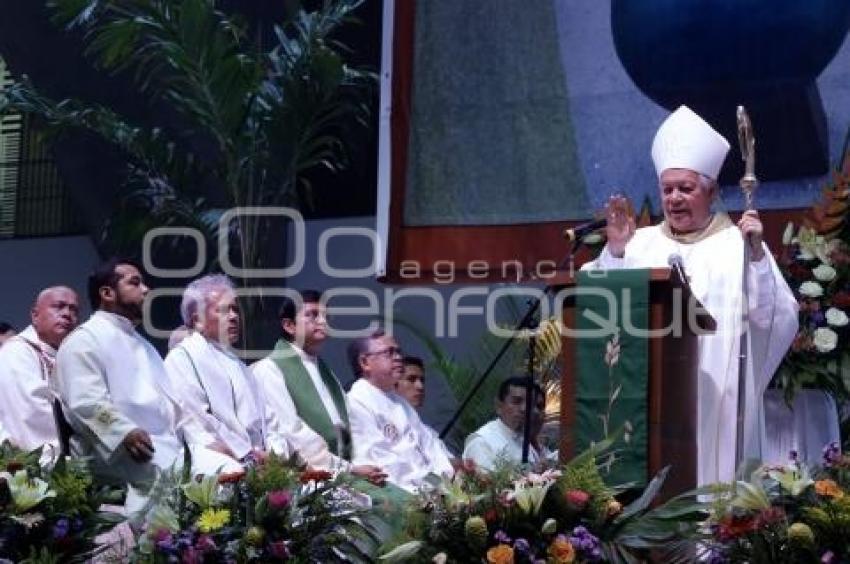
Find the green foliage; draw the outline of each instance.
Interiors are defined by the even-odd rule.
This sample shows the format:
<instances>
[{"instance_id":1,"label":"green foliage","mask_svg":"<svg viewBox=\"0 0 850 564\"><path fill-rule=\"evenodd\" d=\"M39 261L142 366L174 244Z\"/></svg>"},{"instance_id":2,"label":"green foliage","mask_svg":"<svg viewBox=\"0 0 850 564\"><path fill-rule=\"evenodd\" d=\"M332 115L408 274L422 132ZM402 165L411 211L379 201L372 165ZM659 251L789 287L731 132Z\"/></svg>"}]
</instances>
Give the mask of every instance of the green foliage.
<instances>
[{"instance_id":1,"label":"green foliage","mask_svg":"<svg viewBox=\"0 0 850 564\"><path fill-rule=\"evenodd\" d=\"M245 480L248 487L254 496L260 497L264 491L288 490L298 483L300 471L294 458L284 458L271 452L264 464L251 467L248 471Z\"/></svg>"},{"instance_id":2,"label":"green foliage","mask_svg":"<svg viewBox=\"0 0 850 564\"><path fill-rule=\"evenodd\" d=\"M112 252L137 250L143 236L154 226L182 225L197 228L207 237L208 248L218 248L218 241L231 238L242 268L261 268L264 261L263 247L272 226L267 218L245 213L220 222L224 208L266 206L297 206L311 198L306 172L318 168L336 171L347 165L345 147L351 144L352 135L368 124L375 98L376 73L346 64L346 47L333 37L365 0L328 0L311 12L292 2L285 21L275 22L272 44L263 46L259 37L252 37L238 16L224 14L213 0L52 0L54 21L84 35L87 55L104 71L132 76L141 94L158 103L159 113L176 116L176 123L139 126L107 107L71 99L56 101L42 95L26 78L7 89L0 98L0 112L11 110L35 114L46 122L52 135L74 128L92 132L120 150L126 160L126 179L120 190L122 205L103 233L102 243ZM176 247L185 240L159 237L155 244ZM221 257L209 252L207 268L213 268Z\"/></svg>"}]
</instances>

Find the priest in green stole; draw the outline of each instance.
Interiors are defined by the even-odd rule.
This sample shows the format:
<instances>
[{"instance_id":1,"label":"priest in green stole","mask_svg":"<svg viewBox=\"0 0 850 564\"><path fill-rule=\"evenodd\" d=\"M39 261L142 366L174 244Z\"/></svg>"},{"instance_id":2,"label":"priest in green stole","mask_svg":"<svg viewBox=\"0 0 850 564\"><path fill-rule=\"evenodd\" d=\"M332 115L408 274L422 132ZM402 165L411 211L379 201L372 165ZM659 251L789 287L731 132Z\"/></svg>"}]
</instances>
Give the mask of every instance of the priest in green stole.
<instances>
[{"instance_id":1,"label":"priest in green stole","mask_svg":"<svg viewBox=\"0 0 850 564\"><path fill-rule=\"evenodd\" d=\"M349 416L342 387L333 372L318 355L327 337L326 307L321 303L321 294L314 290L303 290L297 298L284 297L280 310L281 336L270 355L254 364L252 368L268 406L277 413L287 438L303 460L312 467L332 471L347 471L364 478L374 484L382 484L386 477L379 467L372 465L352 466Z\"/></svg>"}]
</instances>

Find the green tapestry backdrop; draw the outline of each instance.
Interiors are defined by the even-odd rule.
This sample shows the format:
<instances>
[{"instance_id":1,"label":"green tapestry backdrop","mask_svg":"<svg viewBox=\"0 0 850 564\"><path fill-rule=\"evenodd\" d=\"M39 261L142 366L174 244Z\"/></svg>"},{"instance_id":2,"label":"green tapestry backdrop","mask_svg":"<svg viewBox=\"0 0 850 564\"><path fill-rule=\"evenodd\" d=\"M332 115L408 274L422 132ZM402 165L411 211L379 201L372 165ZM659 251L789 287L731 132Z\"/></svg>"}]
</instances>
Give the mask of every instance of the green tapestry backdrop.
<instances>
[{"instance_id":1,"label":"green tapestry backdrop","mask_svg":"<svg viewBox=\"0 0 850 564\"><path fill-rule=\"evenodd\" d=\"M500 224L550 221L591 216L576 146L552 0L490 0L473 2L430 1L416 2L413 92L405 216L405 225Z\"/></svg>"}]
</instances>

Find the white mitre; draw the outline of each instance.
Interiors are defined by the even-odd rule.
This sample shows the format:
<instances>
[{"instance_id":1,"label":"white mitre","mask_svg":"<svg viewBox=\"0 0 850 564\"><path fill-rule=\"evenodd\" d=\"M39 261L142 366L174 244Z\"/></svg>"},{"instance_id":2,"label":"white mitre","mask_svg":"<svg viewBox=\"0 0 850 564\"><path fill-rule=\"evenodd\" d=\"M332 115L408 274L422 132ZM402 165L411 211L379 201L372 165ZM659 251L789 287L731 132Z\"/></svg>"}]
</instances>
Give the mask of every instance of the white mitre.
<instances>
[{"instance_id":1,"label":"white mitre","mask_svg":"<svg viewBox=\"0 0 850 564\"><path fill-rule=\"evenodd\" d=\"M664 170L675 168L692 170L716 181L730 146L726 139L710 126L707 122L686 106L682 105L675 112L671 113L658 129L653 142L651 153L659 179Z\"/></svg>"}]
</instances>

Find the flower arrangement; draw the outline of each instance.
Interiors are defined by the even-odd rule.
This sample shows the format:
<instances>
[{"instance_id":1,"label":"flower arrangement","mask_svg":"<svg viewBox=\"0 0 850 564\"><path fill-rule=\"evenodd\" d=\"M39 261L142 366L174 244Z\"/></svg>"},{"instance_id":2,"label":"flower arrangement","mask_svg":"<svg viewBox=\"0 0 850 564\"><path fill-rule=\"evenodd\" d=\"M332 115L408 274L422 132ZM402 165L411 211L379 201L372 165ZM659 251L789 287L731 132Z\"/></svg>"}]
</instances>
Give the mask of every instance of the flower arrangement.
<instances>
[{"instance_id":1,"label":"flower arrangement","mask_svg":"<svg viewBox=\"0 0 850 564\"><path fill-rule=\"evenodd\" d=\"M649 509L666 476L666 470L653 479L641 496L626 506L616 498L623 488L606 486L599 473L600 459L612 441L606 441L581 455L560 469L548 469L542 472L522 471L519 466L500 465L491 474L483 474L470 467L460 471L451 479L444 479L423 490L408 509L400 534L386 543L381 552L380 562L486 562L495 564L530 563L633 562L648 558L648 550L671 543L687 543L686 538L705 515L696 502L676 499L661 507Z\"/></svg>"},{"instance_id":2,"label":"flower arrangement","mask_svg":"<svg viewBox=\"0 0 850 564\"><path fill-rule=\"evenodd\" d=\"M823 201L814 206L800 228L790 224L785 228L778 263L799 303L799 331L775 378L775 384L784 390L789 403L800 388L807 387L823 389L832 395L839 404L850 399L850 353L847 348L850 343L850 316L850 230L846 221L850 200L850 174L837 172L831 185L824 190Z\"/></svg>"},{"instance_id":3,"label":"flower arrangement","mask_svg":"<svg viewBox=\"0 0 850 564\"><path fill-rule=\"evenodd\" d=\"M763 465L753 473L750 480L711 488L714 495L709 522L710 538L705 542L706 552L705 559L711 562L769 562L779 564L786 563L817 562L827 564L848 561L850 554L850 456L844 455L838 445L834 443L824 449L822 465L810 468L797 460L793 452L790 464L777 466Z\"/></svg>"},{"instance_id":4,"label":"flower arrangement","mask_svg":"<svg viewBox=\"0 0 850 564\"><path fill-rule=\"evenodd\" d=\"M24 452L5 441L0 447L0 507L0 560L39 562L84 562L106 547L98 547L94 541L97 536L124 520L123 516L101 511L102 504L115 501L115 491L95 484L85 462L81 460L61 459L50 469L41 468L38 463L41 449L30 452Z\"/></svg>"},{"instance_id":5,"label":"flower arrangement","mask_svg":"<svg viewBox=\"0 0 850 564\"><path fill-rule=\"evenodd\" d=\"M166 562L213 563L224 562L326 562L343 560L354 562L368 560L362 547L372 539L372 532L357 518L363 515L363 506L358 495L349 490L345 476L334 478L327 472L303 471L291 462L273 455L255 463L244 473L188 478L165 473L156 487L136 552L136 561L153 563Z\"/></svg>"}]
</instances>

